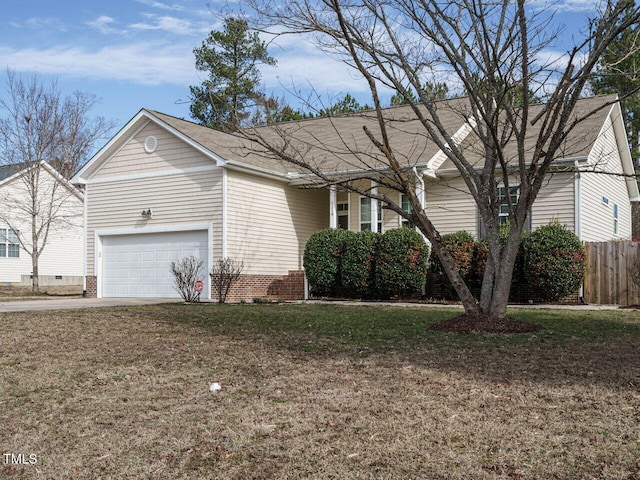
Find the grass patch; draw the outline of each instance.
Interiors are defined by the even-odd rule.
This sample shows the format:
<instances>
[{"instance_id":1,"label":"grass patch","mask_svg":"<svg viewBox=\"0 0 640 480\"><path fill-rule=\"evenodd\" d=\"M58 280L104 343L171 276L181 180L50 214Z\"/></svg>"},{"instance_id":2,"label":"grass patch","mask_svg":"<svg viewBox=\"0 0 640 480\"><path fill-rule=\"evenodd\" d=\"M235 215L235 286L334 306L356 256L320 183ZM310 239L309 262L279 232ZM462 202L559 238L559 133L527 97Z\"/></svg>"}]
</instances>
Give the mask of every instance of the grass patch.
<instances>
[{"instance_id":1,"label":"grass patch","mask_svg":"<svg viewBox=\"0 0 640 480\"><path fill-rule=\"evenodd\" d=\"M551 310L512 310L510 315L545 327L539 333L510 335L461 335L428 330L430 324L460 314L457 309L318 305L170 305L6 314L0 320L0 451L38 456L35 466L0 462L0 478L220 478L507 479L574 478L629 479L640 478L640 313L632 311L583 312ZM211 382L220 382L222 391L210 393Z\"/></svg>"}]
</instances>

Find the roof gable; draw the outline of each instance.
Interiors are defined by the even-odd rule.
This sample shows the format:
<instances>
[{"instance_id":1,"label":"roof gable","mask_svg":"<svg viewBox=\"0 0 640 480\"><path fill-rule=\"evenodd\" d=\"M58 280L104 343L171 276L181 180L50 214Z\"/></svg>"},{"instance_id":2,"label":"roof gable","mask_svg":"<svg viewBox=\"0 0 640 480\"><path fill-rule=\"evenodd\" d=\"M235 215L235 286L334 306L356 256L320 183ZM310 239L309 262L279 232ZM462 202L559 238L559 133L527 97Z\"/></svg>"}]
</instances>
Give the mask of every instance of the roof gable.
<instances>
[{"instance_id":1,"label":"roof gable","mask_svg":"<svg viewBox=\"0 0 640 480\"><path fill-rule=\"evenodd\" d=\"M36 164L24 163L10 165L0 166L0 187L9 184L24 174L30 169L36 167ZM39 162L40 167L81 201L83 198L83 193L75 187L74 187L72 183L64 177L54 168L48 163L44 161Z\"/></svg>"},{"instance_id":2,"label":"roof gable","mask_svg":"<svg viewBox=\"0 0 640 480\"><path fill-rule=\"evenodd\" d=\"M149 124L154 124L182 141L212 161L213 165L219 166L225 163L224 159L215 152L207 148L206 143L201 141L202 139L195 140L188 134L189 130L183 127L182 123L189 125L193 124L150 110L142 109L108 142L95 154L71 180L75 184L83 184L93 177L130 141Z\"/></svg>"}]
</instances>

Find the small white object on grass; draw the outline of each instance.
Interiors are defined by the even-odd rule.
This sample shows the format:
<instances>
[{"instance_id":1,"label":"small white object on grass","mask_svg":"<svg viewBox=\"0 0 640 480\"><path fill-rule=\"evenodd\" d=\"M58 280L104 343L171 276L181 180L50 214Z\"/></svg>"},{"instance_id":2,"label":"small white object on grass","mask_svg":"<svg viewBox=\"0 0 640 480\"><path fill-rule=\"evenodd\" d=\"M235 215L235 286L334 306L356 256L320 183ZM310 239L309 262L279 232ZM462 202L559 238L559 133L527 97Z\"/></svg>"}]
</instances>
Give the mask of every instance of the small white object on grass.
<instances>
[{"instance_id":1,"label":"small white object on grass","mask_svg":"<svg viewBox=\"0 0 640 480\"><path fill-rule=\"evenodd\" d=\"M221 386L219 383L215 382L210 385L209 390L212 392L220 391L221 390Z\"/></svg>"}]
</instances>

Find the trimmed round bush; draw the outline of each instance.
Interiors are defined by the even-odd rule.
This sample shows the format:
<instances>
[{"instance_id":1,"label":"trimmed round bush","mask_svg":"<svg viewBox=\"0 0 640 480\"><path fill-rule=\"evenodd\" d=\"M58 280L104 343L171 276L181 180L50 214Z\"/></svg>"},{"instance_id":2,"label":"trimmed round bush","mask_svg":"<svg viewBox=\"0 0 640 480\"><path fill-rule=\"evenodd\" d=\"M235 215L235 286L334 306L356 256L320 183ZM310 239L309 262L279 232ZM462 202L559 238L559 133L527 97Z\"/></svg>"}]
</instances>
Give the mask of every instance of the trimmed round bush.
<instances>
[{"instance_id":1,"label":"trimmed round bush","mask_svg":"<svg viewBox=\"0 0 640 480\"><path fill-rule=\"evenodd\" d=\"M377 241L380 235L376 233L368 231L360 232L348 232L341 257L340 266L340 284L342 293L346 296L366 298L372 296L374 289L375 272L374 268L375 264L375 250Z\"/></svg>"},{"instance_id":2,"label":"trimmed round bush","mask_svg":"<svg viewBox=\"0 0 640 480\"><path fill-rule=\"evenodd\" d=\"M586 254L584 248L576 235L556 221L544 226L539 227L523 240L526 275L533 289L535 297L544 301L556 301L577 291L581 284L586 268L585 264Z\"/></svg>"},{"instance_id":3,"label":"trimmed round bush","mask_svg":"<svg viewBox=\"0 0 640 480\"><path fill-rule=\"evenodd\" d=\"M333 295L337 293L340 286L340 280L339 276L340 268L340 259L345 241L350 232L339 229L324 229L311 235L305 247L303 261L305 272L313 293L320 296Z\"/></svg>"},{"instance_id":4,"label":"trimmed round bush","mask_svg":"<svg viewBox=\"0 0 640 480\"><path fill-rule=\"evenodd\" d=\"M420 235L411 228L400 228L399 229L389 230L379 237L376 248L375 279L377 293L383 298L408 296L419 292L424 284L429 253L429 249Z\"/></svg>"}]
</instances>

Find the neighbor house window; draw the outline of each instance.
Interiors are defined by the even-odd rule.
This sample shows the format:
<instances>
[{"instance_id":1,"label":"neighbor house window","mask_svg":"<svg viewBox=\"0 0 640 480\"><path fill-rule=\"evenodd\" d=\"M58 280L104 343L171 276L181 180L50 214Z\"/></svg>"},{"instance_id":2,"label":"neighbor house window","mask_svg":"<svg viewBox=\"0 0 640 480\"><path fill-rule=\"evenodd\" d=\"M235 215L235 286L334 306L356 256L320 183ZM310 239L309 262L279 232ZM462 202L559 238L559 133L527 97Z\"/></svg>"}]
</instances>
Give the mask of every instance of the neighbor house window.
<instances>
[{"instance_id":1,"label":"neighbor house window","mask_svg":"<svg viewBox=\"0 0 640 480\"><path fill-rule=\"evenodd\" d=\"M360 230L363 231L367 230L372 231L371 207L371 203L372 199L367 197L360 197ZM377 200L377 232L382 232L382 213L381 202Z\"/></svg>"},{"instance_id":2,"label":"neighbor house window","mask_svg":"<svg viewBox=\"0 0 640 480\"><path fill-rule=\"evenodd\" d=\"M619 211L618 204L614 204L613 207L613 216L614 224L613 222L614 231L614 235L618 235L619 227Z\"/></svg>"},{"instance_id":3,"label":"neighbor house window","mask_svg":"<svg viewBox=\"0 0 640 480\"><path fill-rule=\"evenodd\" d=\"M19 258L19 248L18 233L11 229L0 228L0 257Z\"/></svg>"},{"instance_id":4,"label":"neighbor house window","mask_svg":"<svg viewBox=\"0 0 640 480\"><path fill-rule=\"evenodd\" d=\"M497 190L497 194L499 206L499 220L500 224L508 223L509 219L509 198L514 209L517 205L519 198L519 187L509 187L509 196L507 196L507 189L503 186L499 186Z\"/></svg>"},{"instance_id":5,"label":"neighbor house window","mask_svg":"<svg viewBox=\"0 0 640 480\"><path fill-rule=\"evenodd\" d=\"M408 197L404 194L401 194L401 206L402 210L408 213L412 213L412 207ZM405 227L414 228L414 225L408 220L402 217L401 218L401 225Z\"/></svg>"},{"instance_id":6,"label":"neighbor house window","mask_svg":"<svg viewBox=\"0 0 640 480\"><path fill-rule=\"evenodd\" d=\"M348 202L338 202L337 207L338 228L348 230L349 226L349 221L348 223L349 218L348 213L349 206Z\"/></svg>"}]
</instances>

